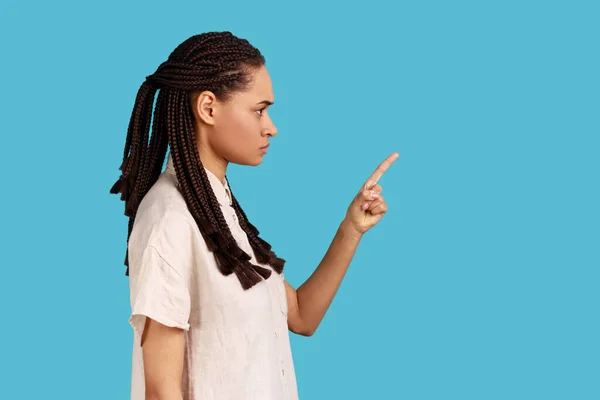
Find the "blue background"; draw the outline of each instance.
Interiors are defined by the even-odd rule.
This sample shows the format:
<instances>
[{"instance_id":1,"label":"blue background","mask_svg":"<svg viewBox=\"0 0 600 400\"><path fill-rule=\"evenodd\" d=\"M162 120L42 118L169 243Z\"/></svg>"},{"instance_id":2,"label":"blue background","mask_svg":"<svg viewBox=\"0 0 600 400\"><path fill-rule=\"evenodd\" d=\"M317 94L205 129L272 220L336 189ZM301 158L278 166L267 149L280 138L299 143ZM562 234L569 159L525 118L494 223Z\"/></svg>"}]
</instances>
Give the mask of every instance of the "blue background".
<instances>
[{"instance_id":1,"label":"blue background","mask_svg":"<svg viewBox=\"0 0 600 400\"><path fill-rule=\"evenodd\" d=\"M286 261L286 278L296 287L307 279L323 256L354 194L381 160L396 150L402 155L381 180L390 212L365 238L328 313L313 338L291 336L301 399L600 399L599 247L600 243L599 3L591 1L545 1L295 2L63 2L4 2L0 6L1 75L0 106L3 150L0 302L2 309L1 398L125 399L129 396L132 330L127 322L129 311L128 283L123 264L127 224L122 202L108 191L118 177L127 126L138 87L184 38L206 31L227 30L249 40L265 54L273 81L276 103L270 113L280 130L260 167L231 166L227 173L237 196L262 235Z\"/></svg>"}]
</instances>

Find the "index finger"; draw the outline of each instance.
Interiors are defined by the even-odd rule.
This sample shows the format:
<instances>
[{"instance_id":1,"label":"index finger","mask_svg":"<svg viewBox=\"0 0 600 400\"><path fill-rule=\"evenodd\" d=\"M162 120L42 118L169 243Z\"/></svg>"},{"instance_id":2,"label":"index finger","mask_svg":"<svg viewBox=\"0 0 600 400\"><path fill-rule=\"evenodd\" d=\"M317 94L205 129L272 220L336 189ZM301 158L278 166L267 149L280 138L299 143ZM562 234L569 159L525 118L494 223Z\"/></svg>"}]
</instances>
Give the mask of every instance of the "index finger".
<instances>
[{"instance_id":1,"label":"index finger","mask_svg":"<svg viewBox=\"0 0 600 400\"><path fill-rule=\"evenodd\" d=\"M395 152L387 157L376 169L373 173L367 180L365 186L366 189L370 189L377 183L384 173L389 167L399 156L399 152Z\"/></svg>"}]
</instances>

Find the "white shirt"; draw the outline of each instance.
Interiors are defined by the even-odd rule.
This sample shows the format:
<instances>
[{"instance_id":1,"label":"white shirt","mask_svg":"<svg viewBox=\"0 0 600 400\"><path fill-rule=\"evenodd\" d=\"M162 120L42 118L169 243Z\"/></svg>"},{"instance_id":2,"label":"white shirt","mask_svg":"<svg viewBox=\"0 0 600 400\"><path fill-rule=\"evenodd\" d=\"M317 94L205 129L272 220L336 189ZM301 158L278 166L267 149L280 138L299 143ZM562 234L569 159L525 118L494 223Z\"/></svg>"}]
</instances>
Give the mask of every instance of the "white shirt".
<instances>
[{"instance_id":1,"label":"white shirt","mask_svg":"<svg viewBox=\"0 0 600 400\"><path fill-rule=\"evenodd\" d=\"M182 381L183 398L187 400L298 400L295 372L290 345L287 318L288 309L283 276L273 271L269 278L244 291L235 273L225 277L218 269L213 254L209 250L177 186L177 180L170 152L167 167L140 203L129 241L129 277L132 314L129 321L134 330L131 400L145 399L145 389L142 348L139 343L147 316L165 325L185 329L184 367ZM252 256L252 263L271 269L271 267L257 262L247 236L238 223L228 186L205 168L214 192L226 221L240 248Z\"/></svg>"}]
</instances>

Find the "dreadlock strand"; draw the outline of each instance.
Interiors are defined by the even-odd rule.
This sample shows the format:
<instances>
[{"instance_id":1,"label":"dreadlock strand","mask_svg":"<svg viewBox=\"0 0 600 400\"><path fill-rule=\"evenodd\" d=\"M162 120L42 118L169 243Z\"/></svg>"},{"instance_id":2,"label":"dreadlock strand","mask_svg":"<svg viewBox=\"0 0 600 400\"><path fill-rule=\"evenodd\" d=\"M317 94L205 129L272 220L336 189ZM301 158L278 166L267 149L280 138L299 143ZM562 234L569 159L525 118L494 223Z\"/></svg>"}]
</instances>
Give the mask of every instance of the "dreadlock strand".
<instances>
[{"instance_id":1,"label":"dreadlock strand","mask_svg":"<svg viewBox=\"0 0 600 400\"><path fill-rule=\"evenodd\" d=\"M140 121L141 129L138 134L139 141L138 146L138 157L135 158L134 167L135 172L131 174L132 184L132 194L126 207L126 215L132 216L136 213L142 198L145 194L143 186L144 182L148 180L149 170L146 162L149 151L149 145L148 141L149 137L152 118L152 109L157 87L148 84L149 88L146 100L144 104L143 113L142 117Z\"/></svg>"},{"instance_id":2,"label":"dreadlock strand","mask_svg":"<svg viewBox=\"0 0 600 400\"><path fill-rule=\"evenodd\" d=\"M175 168L180 189L183 194L189 209L206 241L208 249L213 252L218 249L217 238L214 236L218 229L208 207L202 205L202 199L207 189L196 190L192 182L192 177L194 166L190 161L188 155L188 140L194 134L190 127L186 128L184 124L183 131L183 135L177 134L177 130L169 129L169 136L172 147L173 161ZM175 107L169 106L169 114L166 119L168 126L174 126L175 116ZM174 102L175 98L170 98L170 105ZM182 109L183 105L181 103L178 109Z\"/></svg>"},{"instance_id":3,"label":"dreadlock strand","mask_svg":"<svg viewBox=\"0 0 600 400\"><path fill-rule=\"evenodd\" d=\"M161 172L168 144L167 134L161 123L162 103L158 99L162 98L164 94L161 90L158 95L157 104L154 113L154 117L152 127L152 134L150 138L150 143L148 149L148 153L144 169L148 173L144 173L141 188L141 197L143 198L151 187L157 180Z\"/></svg>"},{"instance_id":4,"label":"dreadlock strand","mask_svg":"<svg viewBox=\"0 0 600 400\"><path fill-rule=\"evenodd\" d=\"M256 255L257 261L264 264L268 264L279 274L281 274L284 268L285 260L276 256L276 255L271 249L271 245L258 236L260 232L256 228L253 224L251 224L236 198L231 191L234 207L234 209L238 215L238 220L240 221L240 225L247 235L250 243Z\"/></svg>"}]
</instances>

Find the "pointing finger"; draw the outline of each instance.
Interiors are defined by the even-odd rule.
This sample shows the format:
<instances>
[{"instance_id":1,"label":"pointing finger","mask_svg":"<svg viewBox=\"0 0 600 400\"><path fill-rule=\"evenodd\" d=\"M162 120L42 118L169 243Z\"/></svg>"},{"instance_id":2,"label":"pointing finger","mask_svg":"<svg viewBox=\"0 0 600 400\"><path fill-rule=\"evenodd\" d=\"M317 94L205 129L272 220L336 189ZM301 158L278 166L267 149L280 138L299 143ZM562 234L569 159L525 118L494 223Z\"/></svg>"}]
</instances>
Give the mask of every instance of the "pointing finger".
<instances>
[{"instance_id":1,"label":"pointing finger","mask_svg":"<svg viewBox=\"0 0 600 400\"><path fill-rule=\"evenodd\" d=\"M386 158L376 169L372 174L367 181L365 185L365 189L371 189L378 181L393 162L399 157L399 153L395 152Z\"/></svg>"}]
</instances>

